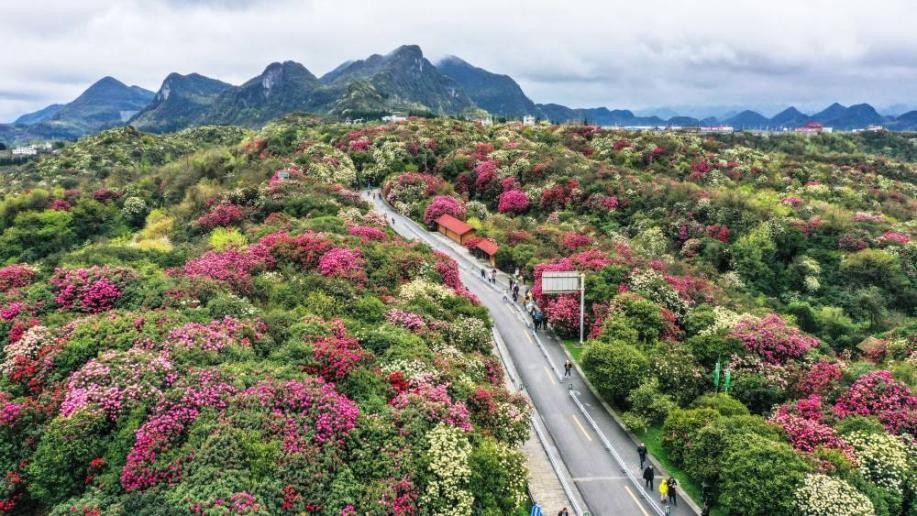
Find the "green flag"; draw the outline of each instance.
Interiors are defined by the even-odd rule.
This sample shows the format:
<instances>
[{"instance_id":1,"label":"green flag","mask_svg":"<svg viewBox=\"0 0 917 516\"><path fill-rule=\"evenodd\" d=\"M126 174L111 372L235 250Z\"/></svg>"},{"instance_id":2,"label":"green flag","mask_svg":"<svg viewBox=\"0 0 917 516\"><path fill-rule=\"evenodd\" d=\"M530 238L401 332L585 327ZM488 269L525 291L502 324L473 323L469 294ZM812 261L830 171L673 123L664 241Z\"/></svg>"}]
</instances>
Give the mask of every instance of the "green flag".
<instances>
[{"instance_id":1,"label":"green flag","mask_svg":"<svg viewBox=\"0 0 917 516\"><path fill-rule=\"evenodd\" d=\"M721 366L719 359L715 366L713 374L713 381L715 386L715 390L718 391L720 382Z\"/></svg>"},{"instance_id":2,"label":"green flag","mask_svg":"<svg viewBox=\"0 0 917 516\"><path fill-rule=\"evenodd\" d=\"M731 370L729 369L728 368L725 372L724 388L724 392L728 394L731 384Z\"/></svg>"}]
</instances>

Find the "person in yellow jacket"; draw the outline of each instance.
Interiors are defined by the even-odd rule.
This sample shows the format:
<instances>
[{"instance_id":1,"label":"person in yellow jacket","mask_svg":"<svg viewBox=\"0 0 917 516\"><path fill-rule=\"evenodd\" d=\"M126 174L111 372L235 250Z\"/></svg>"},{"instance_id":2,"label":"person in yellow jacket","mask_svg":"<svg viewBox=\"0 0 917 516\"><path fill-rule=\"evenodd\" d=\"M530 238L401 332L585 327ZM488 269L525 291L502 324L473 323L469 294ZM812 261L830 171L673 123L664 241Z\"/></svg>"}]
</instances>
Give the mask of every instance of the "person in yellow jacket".
<instances>
[{"instance_id":1,"label":"person in yellow jacket","mask_svg":"<svg viewBox=\"0 0 917 516\"><path fill-rule=\"evenodd\" d=\"M668 501L668 484L666 479L663 479L659 486L660 501L664 503Z\"/></svg>"}]
</instances>

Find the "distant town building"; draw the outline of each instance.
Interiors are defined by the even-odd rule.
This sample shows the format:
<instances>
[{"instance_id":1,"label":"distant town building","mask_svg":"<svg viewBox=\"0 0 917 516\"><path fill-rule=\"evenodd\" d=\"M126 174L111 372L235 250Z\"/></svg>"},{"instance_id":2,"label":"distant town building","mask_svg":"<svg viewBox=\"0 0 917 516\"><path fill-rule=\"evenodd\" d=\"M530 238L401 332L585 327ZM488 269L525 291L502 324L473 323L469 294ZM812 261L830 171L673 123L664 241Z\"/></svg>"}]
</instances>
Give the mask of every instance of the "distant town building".
<instances>
[{"instance_id":1,"label":"distant town building","mask_svg":"<svg viewBox=\"0 0 917 516\"><path fill-rule=\"evenodd\" d=\"M407 117L403 115L399 114L392 114L382 117L383 122L401 122L407 120Z\"/></svg>"},{"instance_id":2,"label":"distant town building","mask_svg":"<svg viewBox=\"0 0 917 516\"><path fill-rule=\"evenodd\" d=\"M722 125L716 126L702 126L697 130L702 134L729 134L734 132L734 128L732 126Z\"/></svg>"},{"instance_id":3,"label":"distant town building","mask_svg":"<svg viewBox=\"0 0 917 516\"><path fill-rule=\"evenodd\" d=\"M825 133L830 133L834 130L829 127L825 127L819 122L812 121L808 123L801 127L795 129L794 132L807 135Z\"/></svg>"},{"instance_id":4,"label":"distant town building","mask_svg":"<svg viewBox=\"0 0 917 516\"><path fill-rule=\"evenodd\" d=\"M525 115L523 118L523 125L526 126L534 126L536 122L536 118L534 116L530 115Z\"/></svg>"},{"instance_id":5,"label":"distant town building","mask_svg":"<svg viewBox=\"0 0 917 516\"><path fill-rule=\"evenodd\" d=\"M493 118L490 116L485 116L487 117L483 117L476 120L477 122L484 126L492 126L493 124Z\"/></svg>"},{"instance_id":6,"label":"distant town building","mask_svg":"<svg viewBox=\"0 0 917 516\"><path fill-rule=\"evenodd\" d=\"M30 156L34 156L38 154L38 148L34 145L30 145L26 146L18 146L12 150L12 155L22 157Z\"/></svg>"}]
</instances>

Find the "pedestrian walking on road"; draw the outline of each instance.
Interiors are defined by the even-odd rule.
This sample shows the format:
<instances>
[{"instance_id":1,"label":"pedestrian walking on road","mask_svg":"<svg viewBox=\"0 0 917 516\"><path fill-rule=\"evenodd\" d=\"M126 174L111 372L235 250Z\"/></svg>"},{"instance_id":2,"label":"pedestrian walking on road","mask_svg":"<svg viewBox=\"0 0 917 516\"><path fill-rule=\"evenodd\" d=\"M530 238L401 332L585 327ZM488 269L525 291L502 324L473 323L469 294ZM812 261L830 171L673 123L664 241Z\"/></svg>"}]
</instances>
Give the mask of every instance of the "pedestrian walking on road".
<instances>
[{"instance_id":1,"label":"pedestrian walking on road","mask_svg":"<svg viewBox=\"0 0 917 516\"><path fill-rule=\"evenodd\" d=\"M655 472L652 464L648 464L643 471L643 478L645 481L645 488L651 491L654 487L654 480Z\"/></svg>"},{"instance_id":2,"label":"pedestrian walking on road","mask_svg":"<svg viewBox=\"0 0 917 516\"><path fill-rule=\"evenodd\" d=\"M701 511L701 516L710 516L710 507L709 502L705 501Z\"/></svg>"},{"instance_id":3,"label":"pedestrian walking on road","mask_svg":"<svg viewBox=\"0 0 917 516\"><path fill-rule=\"evenodd\" d=\"M673 506L677 506L677 490L678 482L674 477L670 477L667 482L668 486L668 493L669 503Z\"/></svg>"},{"instance_id":4,"label":"pedestrian walking on road","mask_svg":"<svg viewBox=\"0 0 917 516\"><path fill-rule=\"evenodd\" d=\"M567 508L565 507L560 511L558 512L558 516L569 516L569 512Z\"/></svg>"},{"instance_id":5,"label":"pedestrian walking on road","mask_svg":"<svg viewBox=\"0 0 917 516\"><path fill-rule=\"evenodd\" d=\"M507 302L510 295L510 290L508 287L503 290L502 300L504 303Z\"/></svg>"},{"instance_id":6,"label":"pedestrian walking on road","mask_svg":"<svg viewBox=\"0 0 917 516\"><path fill-rule=\"evenodd\" d=\"M637 450L640 461L640 468L643 469L646 461L647 455L647 448L645 444L641 442L638 446Z\"/></svg>"},{"instance_id":7,"label":"pedestrian walking on road","mask_svg":"<svg viewBox=\"0 0 917 516\"><path fill-rule=\"evenodd\" d=\"M480 273L482 280L485 279L486 279L486 273L484 268L483 267L480 269Z\"/></svg>"},{"instance_id":8,"label":"pedestrian walking on road","mask_svg":"<svg viewBox=\"0 0 917 516\"><path fill-rule=\"evenodd\" d=\"M573 365L571 361L568 358L565 362L564 367L564 376L565 378L570 376Z\"/></svg>"},{"instance_id":9,"label":"pedestrian walking on road","mask_svg":"<svg viewBox=\"0 0 917 516\"><path fill-rule=\"evenodd\" d=\"M665 479L663 479L660 484L659 489L660 498L660 502L664 504L668 502L668 481Z\"/></svg>"}]
</instances>

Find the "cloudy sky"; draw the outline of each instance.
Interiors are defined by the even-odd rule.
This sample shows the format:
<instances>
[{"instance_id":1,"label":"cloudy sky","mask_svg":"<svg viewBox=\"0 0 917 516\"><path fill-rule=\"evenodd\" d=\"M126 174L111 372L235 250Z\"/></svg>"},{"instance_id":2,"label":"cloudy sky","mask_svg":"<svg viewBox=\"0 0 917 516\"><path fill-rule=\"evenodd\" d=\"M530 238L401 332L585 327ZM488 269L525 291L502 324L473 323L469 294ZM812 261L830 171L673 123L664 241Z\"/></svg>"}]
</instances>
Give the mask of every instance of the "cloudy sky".
<instances>
[{"instance_id":1,"label":"cloudy sky","mask_svg":"<svg viewBox=\"0 0 917 516\"><path fill-rule=\"evenodd\" d=\"M557 102L576 107L603 106L639 109L669 106L688 113L740 106L752 106L769 114L791 103L810 112L836 100L846 104L868 101L879 107L917 105L917 16L912 0L665 0L463 0L450 2L402 0L3 0L0 4L0 122L54 102L67 102L104 74L156 91L168 72L196 72L237 84L259 73L271 61L291 59L302 63L318 76L346 60L386 52L404 43L419 44L431 61L452 53L482 67L513 76L536 102Z\"/></svg>"}]
</instances>

